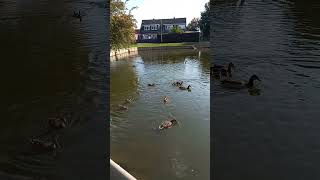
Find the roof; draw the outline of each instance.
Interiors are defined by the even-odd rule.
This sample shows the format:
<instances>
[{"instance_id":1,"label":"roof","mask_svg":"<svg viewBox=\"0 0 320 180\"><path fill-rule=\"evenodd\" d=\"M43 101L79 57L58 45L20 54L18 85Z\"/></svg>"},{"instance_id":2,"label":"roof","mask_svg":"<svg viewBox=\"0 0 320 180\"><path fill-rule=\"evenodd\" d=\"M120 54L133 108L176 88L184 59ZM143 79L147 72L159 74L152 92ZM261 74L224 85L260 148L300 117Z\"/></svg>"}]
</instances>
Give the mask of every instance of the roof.
<instances>
[{"instance_id":1,"label":"roof","mask_svg":"<svg viewBox=\"0 0 320 180\"><path fill-rule=\"evenodd\" d=\"M142 24L140 25L156 24L160 24L161 22L161 20L162 20L162 24L186 24L186 18L174 18L170 19L156 19L146 20L142 20Z\"/></svg>"}]
</instances>

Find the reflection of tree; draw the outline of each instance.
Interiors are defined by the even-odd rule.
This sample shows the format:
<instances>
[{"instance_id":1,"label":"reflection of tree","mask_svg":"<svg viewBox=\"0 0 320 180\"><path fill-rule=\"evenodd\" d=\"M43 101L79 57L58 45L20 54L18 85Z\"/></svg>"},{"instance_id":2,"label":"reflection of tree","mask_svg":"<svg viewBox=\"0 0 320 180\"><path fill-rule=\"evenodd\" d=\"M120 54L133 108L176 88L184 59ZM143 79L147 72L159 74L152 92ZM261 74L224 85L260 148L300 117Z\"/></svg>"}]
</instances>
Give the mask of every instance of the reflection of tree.
<instances>
[{"instance_id":1,"label":"reflection of tree","mask_svg":"<svg viewBox=\"0 0 320 180\"><path fill-rule=\"evenodd\" d=\"M110 69L110 99L111 105L113 105L121 103L127 98L133 98L137 95L138 83L137 76L135 72L134 73L134 68L127 63L116 62L110 64L111 68Z\"/></svg>"},{"instance_id":2,"label":"reflection of tree","mask_svg":"<svg viewBox=\"0 0 320 180\"><path fill-rule=\"evenodd\" d=\"M292 8L291 8L297 21L295 21L294 27L296 31L301 32L300 35L302 35L304 38L317 38L317 36L312 36L310 37L310 34L320 34L320 23L319 19L320 15L320 6L319 1L315 0L297 1L297 0L292 4Z\"/></svg>"}]
</instances>

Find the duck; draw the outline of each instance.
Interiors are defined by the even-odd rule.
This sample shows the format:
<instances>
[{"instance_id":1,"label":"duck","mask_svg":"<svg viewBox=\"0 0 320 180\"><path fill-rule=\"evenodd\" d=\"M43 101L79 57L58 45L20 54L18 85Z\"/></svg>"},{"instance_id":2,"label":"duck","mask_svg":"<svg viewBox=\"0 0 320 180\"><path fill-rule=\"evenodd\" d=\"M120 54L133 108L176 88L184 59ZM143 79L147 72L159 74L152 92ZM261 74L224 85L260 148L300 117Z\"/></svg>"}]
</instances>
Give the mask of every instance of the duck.
<instances>
[{"instance_id":1,"label":"duck","mask_svg":"<svg viewBox=\"0 0 320 180\"><path fill-rule=\"evenodd\" d=\"M62 117L57 117L59 118L49 118L49 119L48 123L50 127L57 129L61 129L66 127L67 126L67 122L66 118Z\"/></svg>"},{"instance_id":2,"label":"duck","mask_svg":"<svg viewBox=\"0 0 320 180\"><path fill-rule=\"evenodd\" d=\"M73 17L78 18L79 18L80 21L82 21L82 16L80 12L80 9L78 13L77 14L74 10Z\"/></svg>"},{"instance_id":3,"label":"duck","mask_svg":"<svg viewBox=\"0 0 320 180\"><path fill-rule=\"evenodd\" d=\"M148 86L155 86L155 83L149 83Z\"/></svg>"},{"instance_id":4,"label":"duck","mask_svg":"<svg viewBox=\"0 0 320 180\"><path fill-rule=\"evenodd\" d=\"M38 138L36 138L30 139L30 142L33 147L48 151L53 151L61 147L58 141L58 137L56 136L53 141L48 141L42 140Z\"/></svg>"},{"instance_id":5,"label":"duck","mask_svg":"<svg viewBox=\"0 0 320 180\"><path fill-rule=\"evenodd\" d=\"M118 105L120 111L121 110L128 110L129 108L127 106L123 105Z\"/></svg>"},{"instance_id":6,"label":"duck","mask_svg":"<svg viewBox=\"0 0 320 180\"><path fill-rule=\"evenodd\" d=\"M257 75L252 75L249 79L249 81L242 81L230 80L226 79L221 81L221 85L226 88L242 89L243 88L253 88L254 84L255 79L256 80L261 81Z\"/></svg>"},{"instance_id":7,"label":"duck","mask_svg":"<svg viewBox=\"0 0 320 180\"><path fill-rule=\"evenodd\" d=\"M191 91L191 85L186 86L188 87L180 86L179 85L179 89L182 90L186 90Z\"/></svg>"},{"instance_id":8,"label":"duck","mask_svg":"<svg viewBox=\"0 0 320 180\"><path fill-rule=\"evenodd\" d=\"M167 129L170 128L178 123L176 119L169 119L171 120L167 120L161 123L161 125L159 125L159 130Z\"/></svg>"},{"instance_id":9,"label":"duck","mask_svg":"<svg viewBox=\"0 0 320 180\"><path fill-rule=\"evenodd\" d=\"M170 100L169 99L166 95L163 99L163 102L166 103Z\"/></svg>"},{"instance_id":10,"label":"duck","mask_svg":"<svg viewBox=\"0 0 320 180\"><path fill-rule=\"evenodd\" d=\"M184 81L175 81L177 82L173 82L172 85L175 86L182 86L183 82Z\"/></svg>"},{"instance_id":11,"label":"duck","mask_svg":"<svg viewBox=\"0 0 320 180\"><path fill-rule=\"evenodd\" d=\"M126 98L128 99L125 99L125 104L131 104L133 101L134 100L130 98Z\"/></svg>"},{"instance_id":12,"label":"duck","mask_svg":"<svg viewBox=\"0 0 320 180\"><path fill-rule=\"evenodd\" d=\"M235 67L233 63L231 62L230 62L227 67L220 65L213 65L211 68L211 73L214 75L219 76L217 75L221 76L225 76L230 77L232 76L232 69L236 68Z\"/></svg>"}]
</instances>

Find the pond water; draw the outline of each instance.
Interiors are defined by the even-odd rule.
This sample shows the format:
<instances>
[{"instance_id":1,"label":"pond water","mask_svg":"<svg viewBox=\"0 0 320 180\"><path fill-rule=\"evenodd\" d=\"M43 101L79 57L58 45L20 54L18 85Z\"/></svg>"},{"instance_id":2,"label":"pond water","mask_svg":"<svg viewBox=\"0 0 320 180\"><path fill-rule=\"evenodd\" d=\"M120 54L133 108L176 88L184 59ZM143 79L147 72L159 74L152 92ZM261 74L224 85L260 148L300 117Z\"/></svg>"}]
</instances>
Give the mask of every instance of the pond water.
<instances>
[{"instance_id":1,"label":"pond water","mask_svg":"<svg viewBox=\"0 0 320 180\"><path fill-rule=\"evenodd\" d=\"M53 180L74 179L97 179L106 178L106 165L109 161L105 161L106 142L107 92L107 25L107 17L106 2L101 0L85 1L54 1L42 0L38 1L12 0L0 0L0 19L1 79L2 84L0 92L1 97L0 110L1 114L0 139L0 179L49 179ZM51 153L34 151L28 141L29 138L49 139L58 134L62 150L55 155ZM69 123L68 127L60 131L52 131L48 134L48 118L55 117L61 114L65 116ZM81 22L72 17L74 11L79 11L84 15Z\"/></svg>"},{"instance_id":2,"label":"pond water","mask_svg":"<svg viewBox=\"0 0 320 180\"><path fill-rule=\"evenodd\" d=\"M261 0L244 1L242 5L237 1L229 1L215 3L212 9L213 15L212 28L212 58L214 63L221 64L234 63L236 67L233 79L241 79L246 80L253 74L258 75L262 81L257 87L261 89L260 96L250 96L247 90L234 91L222 88L217 80L213 80L212 87L212 99L213 106L212 113L213 120L211 128L214 132L212 149L213 154L212 165L214 173L212 178L219 179L292 179L319 179L320 152L320 127L319 116L320 98L319 94L320 88L320 6L319 1Z\"/></svg>"},{"instance_id":3,"label":"pond water","mask_svg":"<svg viewBox=\"0 0 320 180\"><path fill-rule=\"evenodd\" d=\"M174 179L209 179L210 169L210 114L210 68L208 58L208 53L204 52L190 51L180 51L150 52L141 51L138 56L110 63L110 72L111 92L110 96L111 120L110 124L111 138L111 158L130 173L139 179L167 180ZM176 118L178 124L169 129L161 131L157 129L161 122L170 118ZM191 85L191 92L180 90L176 87L172 86L172 82L182 80L185 86ZM132 104L128 104L128 111L122 111L118 109L118 105L123 103L128 98L134 99ZM169 102L163 103L163 96L169 96ZM154 87L147 86L152 83L156 83Z\"/></svg>"}]
</instances>

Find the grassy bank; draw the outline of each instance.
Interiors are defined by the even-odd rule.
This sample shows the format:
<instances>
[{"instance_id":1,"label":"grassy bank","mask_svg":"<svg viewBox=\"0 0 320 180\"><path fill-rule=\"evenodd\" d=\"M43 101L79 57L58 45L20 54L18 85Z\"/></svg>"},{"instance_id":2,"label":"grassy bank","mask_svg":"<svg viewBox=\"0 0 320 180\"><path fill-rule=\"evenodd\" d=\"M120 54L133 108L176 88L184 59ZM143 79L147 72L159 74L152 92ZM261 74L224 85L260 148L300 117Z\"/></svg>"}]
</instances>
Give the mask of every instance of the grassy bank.
<instances>
[{"instance_id":1,"label":"grassy bank","mask_svg":"<svg viewBox=\"0 0 320 180\"><path fill-rule=\"evenodd\" d=\"M176 47L191 46L193 45L197 47L206 46L207 46L208 42L185 42L181 43L139 43L131 45L131 47L139 47L137 48L142 47L142 48L145 47Z\"/></svg>"}]
</instances>

